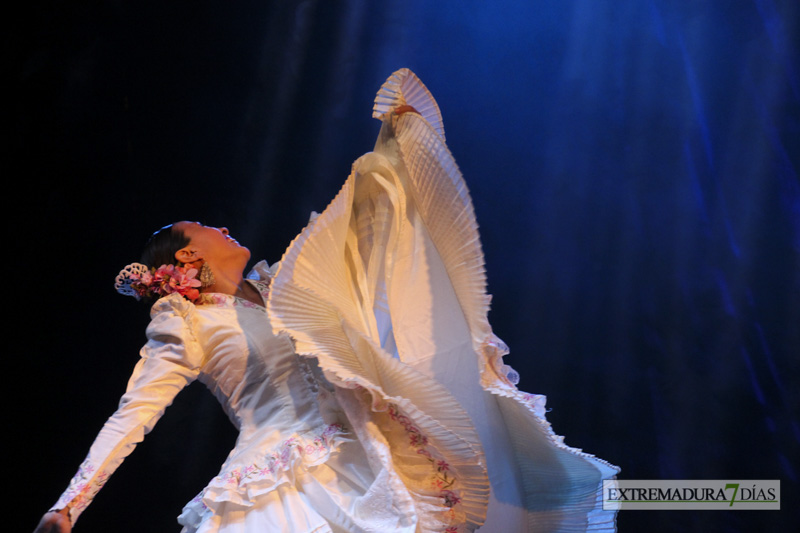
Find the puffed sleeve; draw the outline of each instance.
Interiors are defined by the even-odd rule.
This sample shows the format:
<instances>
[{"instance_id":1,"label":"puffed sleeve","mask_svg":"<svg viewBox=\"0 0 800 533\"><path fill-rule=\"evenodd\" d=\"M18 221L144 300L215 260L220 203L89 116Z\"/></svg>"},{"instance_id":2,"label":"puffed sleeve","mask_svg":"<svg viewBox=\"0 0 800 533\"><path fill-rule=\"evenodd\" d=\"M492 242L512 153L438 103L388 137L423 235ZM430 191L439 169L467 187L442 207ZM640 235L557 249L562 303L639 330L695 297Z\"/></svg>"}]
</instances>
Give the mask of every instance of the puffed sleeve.
<instances>
[{"instance_id":1,"label":"puffed sleeve","mask_svg":"<svg viewBox=\"0 0 800 533\"><path fill-rule=\"evenodd\" d=\"M156 302L151 311L151 321L147 329L147 342L141 351L141 357L134 370L116 411L106 422L92 445L86 458L52 510L59 510L68 507L70 518L73 524L116 469L151 430L178 393L187 385L197 378L202 360L203 352L193 333L194 305L178 295L172 295Z\"/></svg>"}]
</instances>

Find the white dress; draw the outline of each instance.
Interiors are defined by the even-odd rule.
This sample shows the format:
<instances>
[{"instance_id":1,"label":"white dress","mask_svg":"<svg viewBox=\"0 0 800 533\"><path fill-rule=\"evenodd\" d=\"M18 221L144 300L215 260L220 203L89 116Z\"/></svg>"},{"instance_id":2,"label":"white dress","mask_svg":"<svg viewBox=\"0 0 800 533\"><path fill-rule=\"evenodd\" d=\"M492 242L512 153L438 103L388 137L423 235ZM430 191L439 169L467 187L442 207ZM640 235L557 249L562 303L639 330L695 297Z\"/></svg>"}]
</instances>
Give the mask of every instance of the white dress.
<instances>
[{"instance_id":1,"label":"white dress","mask_svg":"<svg viewBox=\"0 0 800 533\"><path fill-rule=\"evenodd\" d=\"M354 162L352 173L335 199L290 245L274 275L259 263L251 280L267 299L266 308L224 295L206 295L195 305L174 295L155 303L142 357L118 409L100 433L82 467L54 509L69 505L73 522L116 467L152 427L174 397L187 383L199 378L216 395L241 435L218 475L178 517L186 532L467 532L498 532L614 530L616 515L600 506L600 482L616 475L617 467L563 444L544 418L544 398L517 390L513 371L501 362L507 349L491 331L481 249L469 193L445 144L439 108L423 84L407 68L394 73L379 91L373 114L384 122L374 151ZM406 103L418 110L396 115L395 108Z\"/></svg>"}]
</instances>

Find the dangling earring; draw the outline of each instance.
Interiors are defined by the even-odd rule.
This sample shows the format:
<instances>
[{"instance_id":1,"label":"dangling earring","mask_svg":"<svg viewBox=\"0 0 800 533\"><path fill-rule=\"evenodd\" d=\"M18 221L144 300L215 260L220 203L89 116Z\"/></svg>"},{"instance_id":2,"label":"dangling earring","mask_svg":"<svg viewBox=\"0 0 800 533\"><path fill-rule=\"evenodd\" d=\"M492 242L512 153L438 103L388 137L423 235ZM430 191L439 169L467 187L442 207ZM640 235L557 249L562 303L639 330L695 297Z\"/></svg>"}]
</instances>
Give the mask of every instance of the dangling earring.
<instances>
[{"instance_id":1,"label":"dangling earring","mask_svg":"<svg viewBox=\"0 0 800 533\"><path fill-rule=\"evenodd\" d=\"M214 274L207 262L205 261L200 269L199 275L199 279L201 283L201 288L206 288L213 285L215 282Z\"/></svg>"}]
</instances>

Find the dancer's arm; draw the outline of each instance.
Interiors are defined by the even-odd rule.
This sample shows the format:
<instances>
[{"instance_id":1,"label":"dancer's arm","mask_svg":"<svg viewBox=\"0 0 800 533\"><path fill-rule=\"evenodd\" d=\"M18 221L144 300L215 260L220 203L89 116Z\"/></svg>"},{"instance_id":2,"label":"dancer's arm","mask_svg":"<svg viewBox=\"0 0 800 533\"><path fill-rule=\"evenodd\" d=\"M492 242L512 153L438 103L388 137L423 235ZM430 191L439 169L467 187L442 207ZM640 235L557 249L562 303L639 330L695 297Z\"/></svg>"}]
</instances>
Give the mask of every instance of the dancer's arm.
<instances>
[{"instance_id":1,"label":"dancer's arm","mask_svg":"<svg viewBox=\"0 0 800 533\"><path fill-rule=\"evenodd\" d=\"M42 533L70 531L79 516L125 458L154 426L180 390L197 378L202 359L202 351L189 326L189 316L194 310L194 305L176 295L160 300L154 307L153 319L147 329L148 342L141 351L142 356L134 370L118 408L105 424L92 445L86 458L58 501L43 517L40 526Z\"/></svg>"}]
</instances>

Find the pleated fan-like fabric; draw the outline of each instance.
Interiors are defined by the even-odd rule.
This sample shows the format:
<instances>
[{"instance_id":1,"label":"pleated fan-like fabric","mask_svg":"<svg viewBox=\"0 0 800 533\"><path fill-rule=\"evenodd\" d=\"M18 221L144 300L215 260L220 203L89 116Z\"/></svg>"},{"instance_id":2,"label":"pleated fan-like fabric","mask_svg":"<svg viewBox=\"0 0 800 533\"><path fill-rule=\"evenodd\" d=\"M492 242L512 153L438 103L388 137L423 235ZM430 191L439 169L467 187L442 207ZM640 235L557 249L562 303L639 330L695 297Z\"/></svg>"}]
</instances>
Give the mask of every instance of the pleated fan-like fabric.
<instances>
[{"instance_id":1,"label":"pleated fan-like fabric","mask_svg":"<svg viewBox=\"0 0 800 533\"><path fill-rule=\"evenodd\" d=\"M493 333L487 318L489 307L482 251L469 191L445 142L440 110L430 92L412 72L404 68L392 74L377 95L373 113L383 124L374 150L357 160L347 181L333 201L290 245L273 280L268 307L275 332L289 333L299 354L317 359L328 380L341 389L340 400L375 469L391 478L397 489L408 491L408 509L418 520L417 531L482 531L493 532L614 530L615 512L602 510L599 498L601 480L614 477L618 468L566 444L552 430L544 415L544 397L518 391L514 372L501 361L508 349ZM402 106L412 106L416 111L395 113Z\"/></svg>"}]
</instances>

